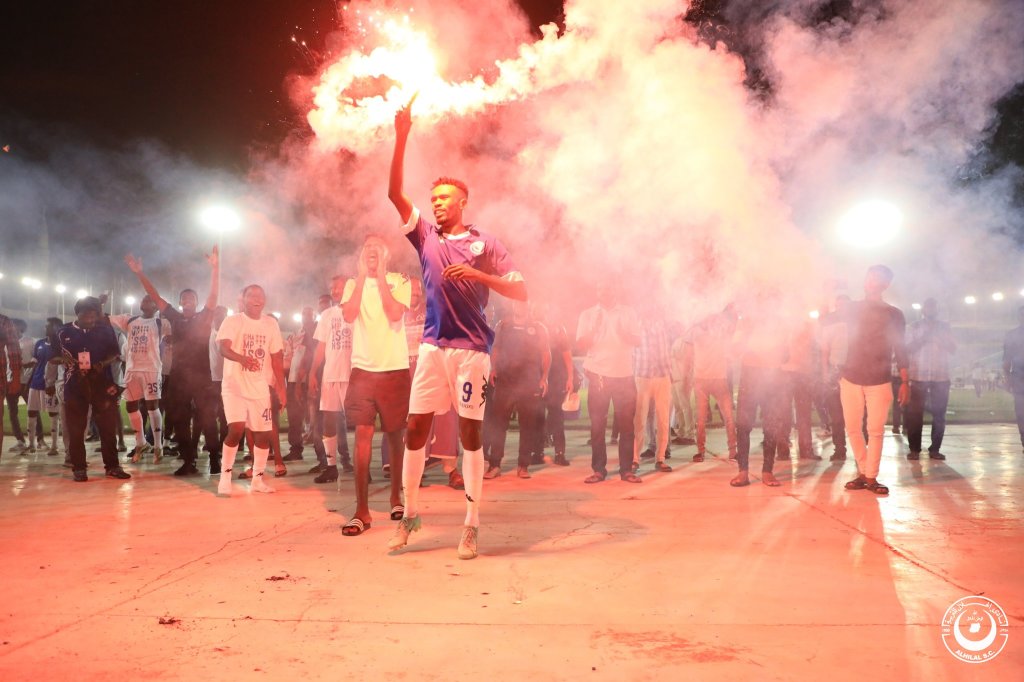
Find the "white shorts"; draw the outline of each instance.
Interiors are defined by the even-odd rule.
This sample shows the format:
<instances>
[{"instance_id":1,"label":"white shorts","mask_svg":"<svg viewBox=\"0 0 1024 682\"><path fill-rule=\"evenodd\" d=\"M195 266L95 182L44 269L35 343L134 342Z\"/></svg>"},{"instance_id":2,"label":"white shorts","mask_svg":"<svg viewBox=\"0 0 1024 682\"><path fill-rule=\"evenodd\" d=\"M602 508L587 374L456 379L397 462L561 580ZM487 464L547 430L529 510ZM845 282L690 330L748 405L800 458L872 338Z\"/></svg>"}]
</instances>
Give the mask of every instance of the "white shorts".
<instances>
[{"instance_id":1,"label":"white shorts","mask_svg":"<svg viewBox=\"0 0 1024 682\"><path fill-rule=\"evenodd\" d=\"M27 403L29 411L55 413L59 411L59 406L56 395L52 396L47 395L43 389L30 389Z\"/></svg>"},{"instance_id":2,"label":"white shorts","mask_svg":"<svg viewBox=\"0 0 1024 682\"><path fill-rule=\"evenodd\" d=\"M411 388L409 414L444 414L454 405L460 417L482 421L485 407L485 390L490 372L490 355L480 351L452 348L439 348L431 344L422 343L420 348Z\"/></svg>"},{"instance_id":3,"label":"white shorts","mask_svg":"<svg viewBox=\"0 0 1024 682\"><path fill-rule=\"evenodd\" d=\"M247 428L253 432L267 432L272 431L272 414L271 401L269 393L263 398L249 398L233 394L223 393L222 397L225 417L228 424L244 422Z\"/></svg>"},{"instance_id":4,"label":"white shorts","mask_svg":"<svg viewBox=\"0 0 1024 682\"><path fill-rule=\"evenodd\" d=\"M319 410L329 412L343 412L349 382L345 382L327 382L321 385L321 393Z\"/></svg>"},{"instance_id":5,"label":"white shorts","mask_svg":"<svg viewBox=\"0 0 1024 682\"><path fill-rule=\"evenodd\" d=\"M126 380L126 386L123 396L126 401L131 402L142 400L149 401L161 400L161 381L162 377L156 372L133 372L127 373Z\"/></svg>"}]
</instances>

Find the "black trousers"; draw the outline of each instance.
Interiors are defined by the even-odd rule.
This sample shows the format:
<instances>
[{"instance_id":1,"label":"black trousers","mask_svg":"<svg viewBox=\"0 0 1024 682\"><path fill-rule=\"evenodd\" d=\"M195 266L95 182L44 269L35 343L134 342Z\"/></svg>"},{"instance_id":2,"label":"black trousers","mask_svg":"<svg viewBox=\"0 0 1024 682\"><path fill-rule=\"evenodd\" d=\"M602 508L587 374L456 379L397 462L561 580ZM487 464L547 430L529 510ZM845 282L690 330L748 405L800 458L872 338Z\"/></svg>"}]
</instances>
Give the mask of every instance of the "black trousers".
<instances>
[{"instance_id":1,"label":"black trousers","mask_svg":"<svg viewBox=\"0 0 1024 682\"><path fill-rule=\"evenodd\" d=\"M893 401L892 408L892 425L894 429L900 429L907 417L907 407L899 405L898 396L899 390L902 382L899 376L895 376L892 380Z\"/></svg>"},{"instance_id":2,"label":"black trousers","mask_svg":"<svg viewBox=\"0 0 1024 682\"><path fill-rule=\"evenodd\" d=\"M940 451L944 435L951 382L930 382L912 381L910 399L906 409L905 421L909 450L916 452L921 452L924 418L924 412L928 411L932 416L931 443L928 449L929 453L936 453Z\"/></svg>"},{"instance_id":3,"label":"black trousers","mask_svg":"<svg viewBox=\"0 0 1024 682\"><path fill-rule=\"evenodd\" d=\"M592 470L603 476L607 476L607 449L605 437L609 408L614 405L614 418L618 433L619 476L632 472L634 440L634 421L637 397L635 380L632 376L624 377L607 377L587 372L589 390L588 395L588 412L591 424Z\"/></svg>"},{"instance_id":4,"label":"black trousers","mask_svg":"<svg viewBox=\"0 0 1024 682\"><path fill-rule=\"evenodd\" d=\"M749 467L750 437L760 408L764 438L763 472L772 472L777 448L781 438L785 436L783 430L786 422L785 413L789 406L785 380L780 370L748 366L742 366L736 415L737 440L737 463L740 471L747 471Z\"/></svg>"},{"instance_id":5,"label":"black trousers","mask_svg":"<svg viewBox=\"0 0 1024 682\"><path fill-rule=\"evenodd\" d=\"M305 384L290 381L287 386L288 398L286 409L288 424L288 432L289 454L300 454L303 449L303 433L304 419L307 408Z\"/></svg>"},{"instance_id":6,"label":"black trousers","mask_svg":"<svg viewBox=\"0 0 1024 682\"><path fill-rule=\"evenodd\" d=\"M536 454L542 454L545 448L545 435L551 435L553 439L554 451L556 455L564 455L566 450L566 441L564 425L564 413L562 409L566 394L564 387L556 388L549 384L548 392L543 399L542 419L543 423L540 430L540 439L532 451Z\"/></svg>"},{"instance_id":7,"label":"black trousers","mask_svg":"<svg viewBox=\"0 0 1024 682\"><path fill-rule=\"evenodd\" d=\"M20 394L12 394L8 393L6 396L6 401L11 427L12 433L17 441L24 441L25 439L19 419L19 409ZM40 421L40 433L41 431L41 419Z\"/></svg>"},{"instance_id":8,"label":"black trousers","mask_svg":"<svg viewBox=\"0 0 1024 682\"><path fill-rule=\"evenodd\" d=\"M838 379L834 381L830 379L824 388L828 414L830 418L830 424L835 456L846 456L846 441L845 420L843 412Z\"/></svg>"},{"instance_id":9,"label":"black trousers","mask_svg":"<svg viewBox=\"0 0 1024 682\"><path fill-rule=\"evenodd\" d=\"M167 405L166 412L168 421L173 429L184 461L194 465L197 458L198 441L201 433L205 438L207 443L211 448L211 454L219 455L222 443L216 424L217 398L213 381L210 377L187 372L175 372L173 368L166 398Z\"/></svg>"},{"instance_id":10,"label":"black trousers","mask_svg":"<svg viewBox=\"0 0 1024 682\"><path fill-rule=\"evenodd\" d=\"M513 411L517 412L520 429L520 436L518 454L518 466L525 467L529 465L531 455L536 445L543 437L543 401L536 386L528 388L514 385L504 385L498 380L486 404L486 411L491 413L491 419L484 418L485 424L489 427L487 460L490 466L500 466L503 459L508 429Z\"/></svg>"},{"instance_id":11,"label":"black trousers","mask_svg":"<svg viewBox=\"0 0 1024 682\"><path fill-rule=\"evenodd\" d=\"M783 433L783 439L787 441L792 430L794 420L793 416L795 411L795 422L798 440L798 451L800 456L807 456L813 453L812 428L812 406L815 387L813 378L809 375L797 372L785 372L786 396L792 407L787 403L785 411L785 423Z\"/></svg>"},{"instance_id":12,"label":"black trousers","mask_svg":"<svg viewBox=\"0 0 1024 682\"><path fill-rule=\"evenodd\" d=\"M120 467L117 452L117 421L120 417L119 402L107 399L96 399L91 401L83 397L65 397L64 405L67 422L65 426L68 436L68 454L74 470L86 470L86 462L85 433L89 417L90 405L92 409L92 416L99 433L102 457L105 469L109 470Z\"/></svg>"}]
</instances>

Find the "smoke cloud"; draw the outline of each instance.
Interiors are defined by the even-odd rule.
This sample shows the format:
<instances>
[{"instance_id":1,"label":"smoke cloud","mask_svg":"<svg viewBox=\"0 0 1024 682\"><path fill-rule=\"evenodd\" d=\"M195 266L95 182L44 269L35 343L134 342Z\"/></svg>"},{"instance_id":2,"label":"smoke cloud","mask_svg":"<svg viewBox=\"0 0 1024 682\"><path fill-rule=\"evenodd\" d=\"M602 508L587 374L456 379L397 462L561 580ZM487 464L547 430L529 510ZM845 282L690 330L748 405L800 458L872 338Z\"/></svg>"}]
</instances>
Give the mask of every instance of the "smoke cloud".
<instances>
[{"instance_id":1,"label":"smoke cloud","mask_svg":"<svg viewBox=\"0 0 1024 682\"><path fill-rule=\"evenodd\" d=\"M536 297L553 301L570 314L592 303L594 288L615 284L632 303L660 305L674 317L691 321L734 301L802 311L820 306L830 280L858 281L865 265L881 260L896 269L895 295L905 303L931 295L946 297L981 282L1020 288L1024 259L1011 234L1024 234L1021 213L1012 198L1022 170L1011 166L981 177L971 170L984 163L984 143L995 122L995 105L1024 75L1024 49L1016 29L1024 23L1024 5L1018 2L851 0L837 13L833 2L731 0L722 26L697 26L682 20L691 4L674 0L568 0L563 28L545 27L538 38L514 2L408 1L399 13L393 2L358 0L339 10L339 31L328 40L330 58L313 74L297 74L286 83L296 111L309 114L310 129L297 130L273 152L255 155L246 178L201 168L145 142L112 153L67 146L40 161L0 165L4 211L15 225L37 224L40 212L79 227L83 248L121 249L128 243L176 286L204 281L193 217L196 197L225 193L245 209L246 233L225 240L225 290L254 280L266 284L270 308L291 311L312 302L334 272L354 272L353 250L367 232L391 232L395 265L415 274L416 258L397 231L397 217L386 197L393 110L416 86L384 73L341 74L382 45L381 25L390 19L425 38L442 81L424 89L417 101L406 169L407 192L426 208L430 183L439 174L461 176L472 188L468 219L506 242ZM838 242L834 226L845 210L865 200L885 200L901 208L906 222L896 242L860 251ZM326 88L330 73L344 88Z\"/></svg>"}]
</instances>

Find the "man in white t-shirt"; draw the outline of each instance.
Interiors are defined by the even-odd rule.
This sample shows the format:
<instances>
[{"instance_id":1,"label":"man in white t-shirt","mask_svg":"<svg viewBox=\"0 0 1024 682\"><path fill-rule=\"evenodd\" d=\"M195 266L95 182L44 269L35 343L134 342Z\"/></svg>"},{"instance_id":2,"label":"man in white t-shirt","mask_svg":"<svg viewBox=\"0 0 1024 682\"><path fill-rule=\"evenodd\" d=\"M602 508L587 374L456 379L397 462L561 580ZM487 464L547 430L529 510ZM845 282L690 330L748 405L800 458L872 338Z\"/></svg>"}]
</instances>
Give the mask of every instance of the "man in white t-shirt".
<instances>
[{"instance_id":1,"label":"man in white t-shirt","mask_svg":"<svg viewBox=\"0 0 1024 682\"><path fill-rule=\"evenodd\" d=\"M227 317L221 325L217 338L221 353L225 359L222 387L222 395L228 428L228 432L223 444L219 494L230 495L232 466L242 437L247 427L253 434L253 466L250 490L257 492L275 492L263 479L269 452L272 429L271 386L275 388L281 405L286 405L285 384L283 373L283 342L276 317L262 314L266 301L264 290L258 285L249 285L242 291L243 312Z\"/></svg>"},{"instance_id":2,"label":"man in white t-shirt","mask_svg":"<svg viewBox=\"0 0 1024 682\"><path fill-rule=\"evenodd\" d=\"M633 350L640 342L638 319L634 312L618 302L617 293L612 285L605 285L598 294L598 305L583 311L579 319L577 335L577 348L587 355L583 366L588 382L588 410L591 423L592 473L584 483L599 483L607 477L607 458L605 434L609 406L614 404L615 420L619 430L619 476L624 481L634 483L643 481L632 472L634 437L634 419L637 395L633 369Z\"/></svg>"},{"instance_id":3,"label":"man in white t-shirt","mask_svg":"<svg viewBox=\"0 0 1024 682\"><path fill-rule=\"evenodd\" d=\"M404 315L410 304L411 290L410 280L406 275L386 271L391 253L382 238L372 235L365 240L358 262L358 276L345 285L341 307L345 321L353 325L351 369L345 407L348 422L355 425L355 451L356 509L352 517L342 528L343 535L354 536L369 528L372 521L368 505L368 491L373 434L378 416L397 468L401 466L403 451L402 436L408 413L411 378L409 371L408 348L404 325ZM391 519L400 520L404 514L399 476L391 477Z\"/></svg>"},{"instance_id":4,"label":"man in white t-shirt","mask_svg":"<svg viewBox=\"0 0 1024 682\"><path fill-rule=\"evenodd\" d=\"M338 440L338 413L343 412L351 367L352 345L352 325L346 321L341 306L332 306L323 311L314 333L314 339L318 341L309 380L311 394L320 393L320 409L323 413L323 443L326 453L327 465L314 480L315 484L337 482L338 474L336 459ZM345 292L346 277L338 275L332 278L331 287L332 300L340 300ZM321 366L323 375L318 377ZM343 432L339 437L346 437Z\"/></svg>"},{"instance_id":5,"label":"man in white t-shirt","mask_svg":"<svg viewBox=\"0 0 1024 682\"><path fill-rule=\"evenodd\" d=\"M140 303L141 316L109 315L110 324L125 333L127 339L126 346L125 399L128 416L135 434L135 447L131 457L132 463L139 463L145 443L144 427L140 407L143 402L149 416L154 442L154 463L159 463L162 456L162 418L158 407L161 398L162 366L160 350L160 341L170 334L170 326L156 316L157 304L147 293Z\"/></svg>"}]
</instances>

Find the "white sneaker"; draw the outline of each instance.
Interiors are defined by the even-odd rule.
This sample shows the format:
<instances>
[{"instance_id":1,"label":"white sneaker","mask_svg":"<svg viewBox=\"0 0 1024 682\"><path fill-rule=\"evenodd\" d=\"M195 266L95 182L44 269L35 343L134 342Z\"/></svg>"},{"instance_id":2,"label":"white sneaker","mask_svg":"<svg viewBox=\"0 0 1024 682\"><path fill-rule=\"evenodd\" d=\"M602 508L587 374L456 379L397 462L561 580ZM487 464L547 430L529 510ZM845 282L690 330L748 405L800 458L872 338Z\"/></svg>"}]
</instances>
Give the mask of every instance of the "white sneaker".
<instances>
[{"instance_id":1,"label":"white sneaker","mask_svg":"<svg viewBox=\"0 0 1024 682\"><path fill-rule=\"evenodd\" d=\"M142 457L141 450L142 449L136 448L132 453L129 458L131 462L136 464L140 462Z\"/></svg>"},{"instance_id":2,"label":"white sneaker","mask_svg":"<svg viewBox=\"0 0 1024 682\"><path fill-rule=\"evenodd\" d=\"M253 476L250 486L250 490L253 492L268 493L274 493L275 489L270 486L265 482L263 473Z\"/></svg>"},{"instance_id":3,"label":"white sneaker","mask_svg":"<svg viewBox=\"0 0 1024 682\"><path fill-rule=\"evenodd\" d=\"M162 458L163 453L161 447L153 448L154 456L154 464L159 464Z\"/></svg>"},{"instance_id":4,"label":"white sneaker","mask_svg":"<svg viewBox=\"0 0 1024 682\"><path fill-rule=\"evenodd\" d=\"M464 526L462 536L458 548L458 557L463 560L474 559L478 554L477 548L478 532L478 527L468 526Z\"/></svg>"},{"instance_id":5,"label":"white sneaker","mask_svg":"<svg viewBox=\"0 0 1024 682\"><path fill-rule=\"evenodd\" d=\"M232 484L231 471L226 472L222 472L220 476L217 493L222 496L230 496L232 492Z\"/></svg>"},{"instance_id":6,"label":"white sneaker","mask_svg":"<svg viewBox=\"0 0 1024 682\"><path fill-rule=\"evenodd\" d=\"M41 450L45 449L49 449L49 445L45 439L46 438L40 437L37 443L37 448Z\"/></svg>"},{"instance_id":7,"label":"white sneaker","mask_svg":"<svg viewBox=\"0 0 1024 682\"><path fill-rule=\"evenodd\" d=\"M14 453L19 454L26 448L26 444L22 441L16 441L14 445L9 448L9 453Z\"/></svg>"}]
</instances>

